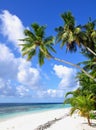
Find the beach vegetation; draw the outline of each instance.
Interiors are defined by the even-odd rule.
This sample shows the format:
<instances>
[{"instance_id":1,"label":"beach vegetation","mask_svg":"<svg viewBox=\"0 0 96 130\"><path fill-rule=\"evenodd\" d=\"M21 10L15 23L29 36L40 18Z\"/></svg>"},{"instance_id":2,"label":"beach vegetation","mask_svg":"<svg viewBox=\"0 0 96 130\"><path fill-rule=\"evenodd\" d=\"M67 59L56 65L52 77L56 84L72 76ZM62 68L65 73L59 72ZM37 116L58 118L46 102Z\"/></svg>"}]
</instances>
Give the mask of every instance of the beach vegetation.
<instances>
[{"instance_id":1,"label":"beach vegetation","mask_svg":"<svg viewBox=\"0 0 96 130\"><path fill-rule=\"evenodd\" d=\"M81 95L77 96L76 94L77 90L75 91L74 91L72 95L74 95L72 97L68 98L63 102L66 104L71 104L71 106L72 106L70 111L70 115L72 115L75 111L79 113L78 114L86 118L87 118L88 123L91 127L90 117L91 118L90 116L91 112L91 110L94 110L94 95L92 94L87 94L86 92L86 95Z\"/></svg>"},{"instance_id":2,"label":"beach vegetation","mask_svg":"<svg viewBox=\"0 0 96 130\"><path fill-rule=\"evenodd\" d=\"M63 26L59 26L59 27L55 29L57 31L57 35L56 37L57 43L60 42L61 42L61 46L62 48L65 44L66 45L67 51L74 52L77 50L77 45L80 48L89 52L93 55L96 56L96 30L95 31L96 24L96 20L93 21L92 22L90 17L88 23L84 24L86 25L76 25L76 21L74 16L73 16L71 12L66 12L62 14L61 13L61 17L63 20L64 24Z\"/></svg>"},{"instance_id":3,"label":"beach vegetation","mask_svg":"<svg viewBox=\"0 0 96 130\"><path fill-rule=\"evenodd\" d=\"M92 112L90 114L90 119L96 119L96 113Z\"/></svg>"},{"instance_id":4,"label":"beach vegetation","mask_svg":"<svg viewBox=\"0 0 96 130\"><path fill-rule=\"evenodd\" d=\"M86 24L82 25L81 24L77 25L76 26L76 21L74 16L73 16L71 12L66 12L60 15L63 20L64 24L63 26L60 25L59 27L55 28L55 30L57 33L58 34L54 37L55 36L50 36L46 37L45 32L46 26L41 26L37 23L34 23L32 24L30 29L25 29L24 33L26 38L22 39L19 40L24 42L22 44L18 44L21 46L22 55L25 56L28 61L32 59L34 57L32 56L38 55L38 60L41 67L44 64L45 58L50 59L52 59L62 63L70 65L80 70L77 74L76 78L79 83L79 86L75 91L69 92L65 95L66 98L64 102L65 103L71 104L72 108L71 110L71 114L75 113L73 112L77 110L78 110L80 115L86 117L88 121L88 124L91 125L90 120L91 116L90 113L92 110L96 110L96 20L92 21L90 17L88 21ZM80 53L84 56L85 56L87 60L76 64L54 56L54 54L57 54L55 49L54 49L57 44L59 44L60 43L61 48L65 46L66 46L66 51L69 52L76 52L79 47L80 49ZM67 97L67 96L71 94L71 97Z\"/></svg>"},{"instance_id":5,"label":"beach vegetation","mask_svg":"<svg viewBox=\"0 0 96 130\"><path fill-rule=\"evenodd\" d=\"M44 60L45 58L49 59L53 59L57 61L61 62L65 64L71 65L71 66L75 67L80 70L84 73L90 78L96 82L96 79L89 73L77 64L73 64L72 62L67 61L63 59L58 58L52 55L54 54L50 52L56 52L54 48L55 42L55 37L51 36L47 37L45 35L45 31L46 27L44 26L40 26L40 25L36 23L32 23L30 31L29 29L25 29L24 33L25 35L25 39L19 39L25 43L18 45L22 46L22 54L23 56L27 55L27 60L31 60L33 57L34 56L38 53L38 60L40 65L42 65L44 64ZM84 32L79 31L81 30L81 27L75 27L74 28L75 24L74 18L70 12L67 13L63 13L65 14L61 15L62 17L65 21L64 27L60 26L60 27L55 29L58 33L56 37L56 40L59 44L60 40L62 42L61 46L62 48L65 44L66 42L67 46L67 50L70 50L71 52L76 51L76 42L81 48L81 43L80 39L82 39L78 36L79 32L80 34ZM88 50L88 52L92 52L94 51L90 49L91 51ZM83 49L84 51L87 49ZM95 55L93 53L91 54Z\"/></svg>"},{"instance_id":6,"label":"beach vegetation","mask_svg":"<svg viewBox=\"0 0 96 130\"><path fill-rule=\"evenodd\" d=\"M27 29L25 29L24 34L25 34L25 38L23 39L19 39L24 42L24 44L20 44L21 47L22 45L22 54L23 56L27 55L27 61L31 60L33 57L34 56L38 53L38 59L40 66L44 64L44 61L45 57L49 59L51 58L51 54L50 51L55 52L55 49L51 46L53 46L54 38L55 37L51 36L45 38L45 28L47 27L43 26L38 25L40 24L34 23L31 25L31 30Z\"/></svg>"}]
</instances>

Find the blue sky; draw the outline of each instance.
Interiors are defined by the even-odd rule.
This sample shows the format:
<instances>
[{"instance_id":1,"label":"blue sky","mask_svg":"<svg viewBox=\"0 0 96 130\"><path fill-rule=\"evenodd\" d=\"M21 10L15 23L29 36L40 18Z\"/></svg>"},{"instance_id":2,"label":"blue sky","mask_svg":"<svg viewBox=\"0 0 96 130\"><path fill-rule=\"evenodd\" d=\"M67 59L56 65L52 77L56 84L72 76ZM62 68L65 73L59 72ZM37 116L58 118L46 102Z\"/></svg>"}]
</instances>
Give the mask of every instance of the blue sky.
<instances>
[{"instance_id":1,"label":"blue sky","mask_svg":"<svg viewBox=\"0 0 96 130\"><path fill-rule=\"evenodd\" d=\"M17 39L24 38L24 34L23 33L24 29L29 28L32 23L36 22L40 24L41 25L47 25L46 34L46 36L53 35L54 37L57 33L53 30L58 26L63 25L63 22L60 16L63 12L68 11L72 11L72 12L76 19L76 24L83 24L87 22L89 17L91 16L93 20L96 18L96 1L94 0L73 0L75 1L69 0L65 1L65 0L23 0L22 1L18 0L1 0L0 3L0 102L62 102L64 99L64 94L68 91L73 90L77 88L79 83L75 81L76 72L79 70L77 70L71 66L64 64L51 60L45 60L45 64L41 67L39 67L37 60L37 58L33 58L33 60L29 62L26 62L25 58L21 56L20 46L19 48L18 44L21 42ZM82 55L78 52L74 54L66 53L64 47L61 51L59 43L58 45L56 45L57 54L53 55L59 58L67 60L74 63L77 63L85 59Z\"/></svg>"}]
</instances>

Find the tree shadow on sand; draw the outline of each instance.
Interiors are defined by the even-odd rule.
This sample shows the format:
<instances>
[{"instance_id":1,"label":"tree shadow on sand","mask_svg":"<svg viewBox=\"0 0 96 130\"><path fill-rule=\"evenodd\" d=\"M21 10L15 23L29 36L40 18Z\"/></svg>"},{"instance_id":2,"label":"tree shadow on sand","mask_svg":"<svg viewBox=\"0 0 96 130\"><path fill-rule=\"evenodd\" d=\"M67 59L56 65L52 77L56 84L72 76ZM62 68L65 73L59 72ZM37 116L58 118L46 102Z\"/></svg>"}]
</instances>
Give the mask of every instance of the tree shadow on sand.
<instances>
[{"instance_id":1,"label":"tree shadow on sand","mask_svg":"<svg viewBox=\"0 0 96 130\"><path fill-rule=\"evenodd\" d=\"M89 127L93 127L96 128L96 123L91 123L91 126ZM88 123L81 123L83 124L87 124L88 126Z\"/></svg>"}]
</instances>

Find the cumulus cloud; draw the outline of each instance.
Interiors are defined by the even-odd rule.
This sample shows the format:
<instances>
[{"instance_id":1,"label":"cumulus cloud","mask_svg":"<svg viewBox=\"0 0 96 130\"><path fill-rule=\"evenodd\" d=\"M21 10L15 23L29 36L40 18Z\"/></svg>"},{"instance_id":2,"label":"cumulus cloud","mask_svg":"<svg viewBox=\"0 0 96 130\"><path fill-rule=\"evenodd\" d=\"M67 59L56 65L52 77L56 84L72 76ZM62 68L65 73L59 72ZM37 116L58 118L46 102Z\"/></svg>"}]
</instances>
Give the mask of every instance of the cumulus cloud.
<instances>
[{"instance_id":1,"label":"cumulus cloud","mask_svg":"<svg viewBox=\"0 0 96 130\"><path fill-rule=\"evenodd\" d=\"M22 96L26 95L26 92L27 94L29 90L35 89L39 87L40 76L39 72L40 71L36 69L31 66L31 62L26 62L25 59L24 59L20 57L21 58L16 58L9 48L4 44L0 44L0 51L1 49L0 58L0 95L4 95L8 96L8 93L11 97L12 95L14 96L18 95Z\"/></svg>"},{"instance_id":2,"label":"cumulus cloud","mask_svg":"<svg viewBox=\"0 0 96 130\"><path fill-rule=\"evenodd\" d=\"M24 38L24 33L23 35L24 27L20 19L15 15L11 14L8 10L5 10L1 13L3 14L0 14L1 28L0 26L1 30L0 30L2 34L8 38L8 41L12 42L16 47L18 47L19 41L19 39Z\"/></svg>"},{"instance_id":3,"label":"cumulus cloud","mask_svg":"<svg viewBox=\"0 0 96 130\"><path fill-rule=\"evenodd\" d=\"M65 92L75 89L73 88L77 88L78 84L75 79L76 73L76 69L71 68L61 65L54 65L53 70L54 70L56 75L57 75L58 79L59 77L61 81L60 82L58 86L60 90L61 89L65 91Z\"/></svg>"},{"instance_id":4,"label":"cumulus cloud","mask_svg":"<svg viewBox=\"0 0 96 130\"><path fill-rule=\"evenodd\" d=\"M53 89L49 86L48 88L42 89L45 87L40 85L43 84L40 82L42 77L41 78L40 70L32 66L31 62L27 62L21 57L16 57L17 53L16 55L11 49L13 48L6 46L6 40L5 43L0 43L0 95L3 96L17 96L21 97L28 96L33 94L33 96L42 97L56 98L60 98L64 97L65 89L68 88L68 89L75 86L76 88L76 84L74 83L74 79L76 74L76 70L71 68L66 67L61 65L54 65L53 69L55 73L55 74L60 80L60 82L58 86L54 89ZM11 42L14 46L15 48L19 48L20 49L18 45L19 44L19 40L18 39L24 38L24 36L23 32L25 28L22 23L20 19L15 15L6 10L4 10L0 16L0 31L3 35L3 36L7 38L7 42ZM47 78L47 75L43 73L43 78L49 80L50 80L48 76Z\"/></svg>"},{"instance_id":5,"label":"cumulus cloud","mask_svg":"<svg viewBox=\"0 0 96 130\"><path fill-rule=\"evenodd\" d=\"M54 65L53 69L55 72L55 73L58 77L58 78L62 79L61 80L59 84L59 88L62 89L68 88L75 87L76 83L75 81L76 71L75 69L71 68L61 65Z\"/></svg>"},{"instance_id":6,"label":"cumulus cloud","mask_svg":"<svg viewBox=\"0 0 96 130\"><path fill-rule=\"evenodd\" d=\"M18 61L14 56L14 55L8 47L4 44L0 44L0 77L4 78L5 79L10 79L10 78L12 79L16 78L17 73L18 69L17 71L18 67Z\"/></svg>"},{"instance_id":7,"label":"cumulus cloud","mask_svg":"<svg viewBox=\"0 0 96 130\"><path fill-rule=\"evenodd\" d=\"M17 75L18 81L24 85L29 87L33 89L34 89L35 87L36 89L39 84L40 76L39 72L36 68L32 68L31 65L31 63L29 62L25 63L27 62L23 59L21 59L20 62L21 62L18 68L18 70L19 70Z\"/></svg>"},{"instance_id":8,"label":"cumulus cloud","mask_svg":"<svg viewBox=\"0 0 96 130\"><path fill-rule=\"evenodd\" d=\"M16 95L14 86L12 89L11 80L6 80L0 77L0 96L4 96L2 97L6 96L10 96L8 95L13 96L14 95L15 96Z\"/></svg>"},{"instance_id":9,"label":"cumulus cloud","mask_svg":"<svg viewBox=\"0 0 96 130\"><path fill-rule=\"evenodd\" d=\"M57 98L62 98L64 95L64 91L59 89L48 89L46 90L42 90L37 92L38 97L42 98L43 97Z\"/></svg>"},{"instance_id":10,"label":"cumulus cloud","mask_svg":"<svg viewBox=\"0 0 96 130\"><path fill-rule=\"evenodd\" d=\"M38 88L40 86L39 81L40 83L40 77L39 70L36 68L32 67L32 66L31 62L27 62L21 57L19 57L17 58L11 49L7 46L6 45L6 41L5 39L5 43L0 43L0 95L5 96L27 96L29 92L30 91L31 91ZM3 36L7 38L7 42L11 42L11 44L13 44L15 48L19 48L20 49L18 45L19 43L19 39L24 38L24 34L23 33L25 28L22 23L20 19L15 15L10 13L8 10L4 10L0 15L0 32Z\"/></svg>"},{"instance_id":11,"label":"cumulus cloud","mask_svg":"<svg viewBox=\"0 0 96 130\"><path fill-rule=\"evenodd\" d=\"M19 86L17 86L16 89L16 94L21 97L28 96L29 89L21 85Z\"/></svg>"}]
</instances>

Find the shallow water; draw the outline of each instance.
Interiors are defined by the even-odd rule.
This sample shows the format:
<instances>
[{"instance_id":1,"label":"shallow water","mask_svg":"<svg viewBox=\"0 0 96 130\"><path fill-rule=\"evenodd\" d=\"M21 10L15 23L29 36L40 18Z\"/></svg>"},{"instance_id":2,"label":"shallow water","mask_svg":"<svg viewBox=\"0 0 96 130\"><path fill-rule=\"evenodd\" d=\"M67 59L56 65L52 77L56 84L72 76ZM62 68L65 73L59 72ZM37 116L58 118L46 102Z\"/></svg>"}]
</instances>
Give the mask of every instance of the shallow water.
<instances>
[{"instance_id":1,"label":"shallow water","mask_svg":"<svg viewBox=\"0 0 96 130\"><path fill-rule=\"evenodd\" d=\"M15 116L27 114L40 112L43 111L58 109L63 108L67 108L71 106L68 104L65 105L60 103L1 103L0 106L0 121L10 118Z\"/></svg>"}]
</instances>

